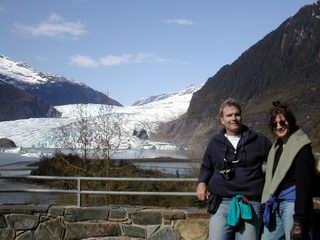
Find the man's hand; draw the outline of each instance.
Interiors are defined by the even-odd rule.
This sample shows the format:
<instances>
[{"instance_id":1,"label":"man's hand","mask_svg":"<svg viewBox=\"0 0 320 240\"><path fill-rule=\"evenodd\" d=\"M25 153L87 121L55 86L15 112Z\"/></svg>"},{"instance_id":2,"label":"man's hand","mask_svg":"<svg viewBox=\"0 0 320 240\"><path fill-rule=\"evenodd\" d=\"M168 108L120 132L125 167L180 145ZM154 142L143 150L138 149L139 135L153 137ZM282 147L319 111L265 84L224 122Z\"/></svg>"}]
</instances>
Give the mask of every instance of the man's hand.
<instances>
[{"instance_id":1,"label":"man's hand","mask_svg":"<svg viewBox=\"0 0 320 240\"><path fill-rule=\"evenodd\" d=\"M206 199L208 194L207 190L207 186L204 182L200 182L199 184L198 182L197 191L197 198L201 201L205 200Z\"/></svg>"},{"instance_id":2,"label":"man's hand","mask_svg":"<svg viewBox=\"0 0 320 240\"><path fill-rule=\"evenodd\" d=\"M305 239L303 237L303 227L301 223L299 223L295 222L290 232L290 239L297 240L301 240Z\"/></svg>"}]
</instances>

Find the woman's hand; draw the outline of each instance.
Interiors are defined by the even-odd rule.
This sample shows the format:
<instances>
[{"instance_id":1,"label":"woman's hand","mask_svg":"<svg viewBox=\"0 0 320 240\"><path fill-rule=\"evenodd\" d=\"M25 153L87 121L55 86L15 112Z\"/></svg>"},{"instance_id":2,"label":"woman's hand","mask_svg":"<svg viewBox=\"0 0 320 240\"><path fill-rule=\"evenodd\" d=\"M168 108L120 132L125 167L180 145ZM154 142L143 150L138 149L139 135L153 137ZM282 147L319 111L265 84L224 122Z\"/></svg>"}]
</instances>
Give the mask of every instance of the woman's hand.
<instances>
[{"instance_id":1,"label":"woman's hand","mask_svg":"<svg viewBox=\"0 0 320 240\"><path fill-rule=\"evenodd\" d=\"M305 239L303 237L303 227L301 223L295 222L290 232L290 239L295 240L301 240Z\"/></svg>"}]
</instances>

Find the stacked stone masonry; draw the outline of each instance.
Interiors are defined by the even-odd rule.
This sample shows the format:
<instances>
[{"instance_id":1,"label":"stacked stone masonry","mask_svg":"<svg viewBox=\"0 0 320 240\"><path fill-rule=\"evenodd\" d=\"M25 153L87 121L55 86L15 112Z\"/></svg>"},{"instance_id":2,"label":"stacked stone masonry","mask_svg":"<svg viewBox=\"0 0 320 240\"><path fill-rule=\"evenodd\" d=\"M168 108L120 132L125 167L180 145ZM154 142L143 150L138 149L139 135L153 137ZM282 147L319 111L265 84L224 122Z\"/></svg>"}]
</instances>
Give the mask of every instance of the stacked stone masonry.
<instances>
[{"instance_id":1,"label":"stacked stone masonry","mask_svg":"<svg viewBox=\"0 0 320 240\"><path fill-rule=\"evenodd\" d=\"M199 211L157 208L124 206L82 207L83 208L61 206L17 205L0 205L0 239L13 240L62 240L82 239L91 240L95 239L100 240L137 240L141 239L156 240L204 240L208 238L208 229L209 215L203 211Z\"/></svg>"}]
</instances>

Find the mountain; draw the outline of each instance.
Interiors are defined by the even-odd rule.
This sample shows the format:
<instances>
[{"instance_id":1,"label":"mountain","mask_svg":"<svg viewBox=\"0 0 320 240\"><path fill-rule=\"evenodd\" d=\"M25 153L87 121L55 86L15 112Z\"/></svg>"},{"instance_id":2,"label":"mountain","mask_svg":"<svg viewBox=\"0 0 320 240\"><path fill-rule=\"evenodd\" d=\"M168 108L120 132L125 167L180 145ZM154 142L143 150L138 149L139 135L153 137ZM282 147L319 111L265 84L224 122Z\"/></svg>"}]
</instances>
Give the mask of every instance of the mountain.
<instances>
[{"instance_id":1,"label":"mountain","mask_svg":"<svg viewBox=\"0 0 320 240\"><path fill-rule=\"evenodd\" d=\"M132 106L139 106L147 104L151 102L158 101L164 99L165 99L173 95L173 93L165 93L167 94L162 94L154 96L146 97L140 99L133 103Z\"/></svg>"},{"instance_id":2,"label":"mountain","mask_svg":"<svg viewBox=\"0 0 320 240\"><path fill-rule=\"evenodd\" d=\"M173 93L166 93L154 96L145 97L138 100L131 105L134 106L141 106L149 103L158 101L169 98L170 97L176 95L182 95L192 93L200 89L198 88L200 87L193 85L195 84L192 84L187 87L187 88L182 91Z\"/></svg>"},{"instance_id":3,"label":"mountain","mask_svg":"<svg viewBox=\"0 0 320 240\"><path fill-rule=\"evenodd\" d=\"M0 138L7 138L13 140L18 146L27 147L47 147L54 148L61 138L61 133L60 129L63 125L67 139L71 139L78 132L73 124L79 120L79 105L83 114L89 118L89 133L93 135L90 144L95 145L96 143L94 139L98 136L101 128L99 126L101 119L103 125L108 127L108 132L113 132L114 126L120 126L122 132L114 135L109 142L115 142L120 141L118 147L123 148L156 148L156 146L164 146L166 143L155 143L145 139L157 131L159 124L177 119L187 111L193 93L200 88L193 85L189 87L166 98L161 100L155 101L139 106L127 106L125 107L111 106L100 113L100 108L107 105L95 104L70 105L56 106L57 110L62 113L62 118L42 118L24 119L13 121L0 122Z\"/></svg>"},{"instance_id":4,"label":"mountain","mask_svg":"<svg viewBox=\"0 0 320 240\"><path fill-rule=\"evenodd\" d=\"M6 121L20 119L35 117L59 117L61 114L54 108L50 105L43 101L38 97L33 95L26 91L20 89L10 84L4 82L0 80L0 121Z\"/></svg>"},{"instance_id":5,"label":"mountain","mask_svg":"<svg viewBox=\"0 0 320 240\"><path fill-rule=\"evenodd\" d=\"M0 80L28 92L41 99L48 104L55 106L60 105L83 103L95 103L122 106L120 103L115 100L110 98L104 94L95 90L80 82L61 76L40 72L23 62L16 62L5 56L0 55Z\"/></svg>"},{"instance_id":6,"label":"mountain","mask_svg":"<svg viewBox=\"0 0 320 240\"><path fill-rule=\"evenodd\" d=\"M209 78L202 88L193 95L190 105L186 114L177 120L162 126L157 139L174 141L191 145L196 149L204 149L210 136L221 127L217 117L219 106L226 98L231 97L238 99L243 106L244 122L255 130L262 132L272 138L272 135L267 128L268 113L271 107L271 103L276 100L287 102L295 114L299 124L309 135L313 141L314 148L320 151L320 107L319 91L320 87L320 1L302 7L294 16L287 19L277 28L247 50L236 60L232 64L223 66L215 75Z\"/></svg>"}]
</instances>

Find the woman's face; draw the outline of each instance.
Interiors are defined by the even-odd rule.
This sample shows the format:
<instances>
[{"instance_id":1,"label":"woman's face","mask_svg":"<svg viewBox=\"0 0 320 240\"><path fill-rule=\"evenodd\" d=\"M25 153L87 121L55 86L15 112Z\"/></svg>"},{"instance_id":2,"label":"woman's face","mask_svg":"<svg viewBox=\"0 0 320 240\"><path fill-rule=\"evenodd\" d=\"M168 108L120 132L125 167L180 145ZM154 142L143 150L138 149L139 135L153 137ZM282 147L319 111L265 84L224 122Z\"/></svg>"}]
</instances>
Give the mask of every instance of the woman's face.
<instances>
[{"instance_id":1,"label":"woman's face","mask_svg":"<svg viewBox=\"0 0 320 240\"><path fill-rule=\"evenodd\" d=\"M273 128L275 135L279 138L280 138L285 141L288 139L289 135L289 125L287 121L283 115L281 114L277 114L274 120L273 124Z\"/></svg>"}]
</instances>

